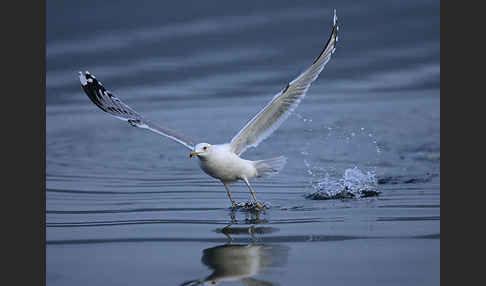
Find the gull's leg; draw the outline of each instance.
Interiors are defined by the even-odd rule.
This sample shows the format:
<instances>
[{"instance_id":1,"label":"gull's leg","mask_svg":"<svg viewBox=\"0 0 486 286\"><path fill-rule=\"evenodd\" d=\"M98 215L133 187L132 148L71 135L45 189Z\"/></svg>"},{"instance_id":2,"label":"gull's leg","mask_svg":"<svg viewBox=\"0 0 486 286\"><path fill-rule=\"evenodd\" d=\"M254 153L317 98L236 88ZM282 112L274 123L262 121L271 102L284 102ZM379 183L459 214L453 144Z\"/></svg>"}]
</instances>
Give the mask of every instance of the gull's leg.
<instances>
[{"instance_id":1,"label":"gull's leg","mask_svg":"<svg viewBox=\"0 0 486 286\"><path fill-rule=\"evenodd\" d=\"M252 196L256 203L257 207L262 209L263 207L258 201L256 198L254 191L246 177L243 177L243 180L248 187Z\"/></svg>"},{"instance_id":2,"label":"gull's leg","mask_svg":"<svg viewBox=\"0 0 486 286\"><path fill-rule=\"evenodd\" d=\"M232 202L232 206L235 207L236 207L236 204L234 200L232 199L231 192L227 183L223 182L224 185L226 189L227 194L231 202Z\"/></svg>"}]
</instances>

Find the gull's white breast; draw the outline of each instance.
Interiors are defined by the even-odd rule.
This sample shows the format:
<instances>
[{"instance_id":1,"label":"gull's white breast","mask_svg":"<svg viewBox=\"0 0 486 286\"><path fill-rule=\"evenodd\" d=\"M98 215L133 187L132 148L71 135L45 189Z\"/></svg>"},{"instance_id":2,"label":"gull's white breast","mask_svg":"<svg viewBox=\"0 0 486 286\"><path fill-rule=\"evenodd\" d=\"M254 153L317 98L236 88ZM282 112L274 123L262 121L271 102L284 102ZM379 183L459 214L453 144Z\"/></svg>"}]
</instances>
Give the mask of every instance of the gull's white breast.
<instances>
[{"instance_id":1,"label":"gull's white breast","mask_svg":"<svg viewBox=\"0 0 486 286\"><path fill-rule=\"evenodd\" d=\"M205 156L199 157L200 168L209 175L225 182L230 183L246 177L247 179L251 179L257 175L257 171L252 161L242 159L237 155L231 151L227 143L223 145L212 145L211 153Z\"/></svg>"}]
</instances>

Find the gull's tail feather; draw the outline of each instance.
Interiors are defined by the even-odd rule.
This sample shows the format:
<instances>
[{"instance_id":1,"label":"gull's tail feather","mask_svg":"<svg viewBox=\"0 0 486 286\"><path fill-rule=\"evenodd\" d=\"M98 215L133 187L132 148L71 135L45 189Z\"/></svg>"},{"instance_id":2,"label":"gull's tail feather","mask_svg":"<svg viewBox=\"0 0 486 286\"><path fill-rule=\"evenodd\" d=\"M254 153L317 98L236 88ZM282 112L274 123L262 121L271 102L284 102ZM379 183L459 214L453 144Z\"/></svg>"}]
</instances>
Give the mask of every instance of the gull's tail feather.
<instances>
[{"instance_id":1,"label":"gull's tail feather","mask_svg":"<svg viewBox=\"0 0 486 286\"><path fill-rule=\"evenodd\" d=\"M274 158L254 161L255 167L257 170L257 177L263 177L273 175L278 173L282 170L286 163L287 159L288 158L284 156L280 156Z\"/></svg>"}]
</instances>

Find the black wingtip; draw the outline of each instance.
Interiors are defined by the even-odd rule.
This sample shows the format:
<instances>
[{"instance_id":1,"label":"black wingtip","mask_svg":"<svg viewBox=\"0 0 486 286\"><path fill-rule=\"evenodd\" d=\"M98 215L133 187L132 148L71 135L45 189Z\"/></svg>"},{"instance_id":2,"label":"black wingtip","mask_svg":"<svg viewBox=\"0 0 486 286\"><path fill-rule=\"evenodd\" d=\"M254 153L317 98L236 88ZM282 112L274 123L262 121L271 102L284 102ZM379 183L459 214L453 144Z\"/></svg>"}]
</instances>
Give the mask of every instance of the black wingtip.
<instances>
[{"instance_id":1,"label":"black wingtip","mask_svg":"<svg viewBox=\"0 0 486 286\"><path fill-rule=\"evenodd\" d=\"M97 80L96 80L95 76L86 71L85 73L79 72L79 76L82 87L85 92L92 102L105 112L107 111L101 102L103 93L106 93L106 90L102 84Z\"/></svg>"},{"instance_id":2,"label":"black wingtip","mask_svg":"<svg viewBox=\"0 0 486 286\"><path fill-rule=\"evenodd\" d=\"M324 53L332 40L334 36L334 44L333 48L331 52L332 54L334 53L336 49L335 46L338 40L338 32L339 28L337 15L336 13L336 9L334 9L333 22L333 27L331 33L331 34L323 49L319 55L314 61L313 64L315 64Z\"/></svg>"}]
</instances>

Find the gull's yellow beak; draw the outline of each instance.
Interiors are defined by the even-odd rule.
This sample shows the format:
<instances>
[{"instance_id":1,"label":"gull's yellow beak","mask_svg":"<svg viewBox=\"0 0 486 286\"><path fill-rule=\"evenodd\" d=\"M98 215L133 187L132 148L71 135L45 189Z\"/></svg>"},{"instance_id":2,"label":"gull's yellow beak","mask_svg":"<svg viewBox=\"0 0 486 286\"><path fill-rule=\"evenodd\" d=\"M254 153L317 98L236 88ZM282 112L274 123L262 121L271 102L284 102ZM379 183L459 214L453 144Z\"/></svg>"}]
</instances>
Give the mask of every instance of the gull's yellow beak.
<instances>
[{"instance_id":1,"label":"gull's yellow beak","mask_svg":"<svg viewBox=\"0 0 486 286\"><path fill-rule=\"evenodd\" d=\"M191 157L196 156L200 154L200 153L193 151L192 150L189 154L189 158L193 158Z\"/></svg>"}]
</instances>

